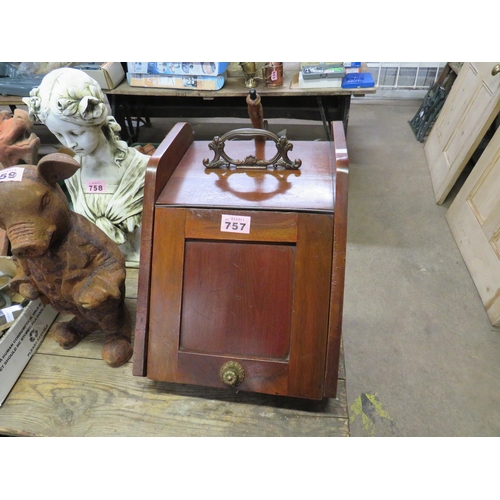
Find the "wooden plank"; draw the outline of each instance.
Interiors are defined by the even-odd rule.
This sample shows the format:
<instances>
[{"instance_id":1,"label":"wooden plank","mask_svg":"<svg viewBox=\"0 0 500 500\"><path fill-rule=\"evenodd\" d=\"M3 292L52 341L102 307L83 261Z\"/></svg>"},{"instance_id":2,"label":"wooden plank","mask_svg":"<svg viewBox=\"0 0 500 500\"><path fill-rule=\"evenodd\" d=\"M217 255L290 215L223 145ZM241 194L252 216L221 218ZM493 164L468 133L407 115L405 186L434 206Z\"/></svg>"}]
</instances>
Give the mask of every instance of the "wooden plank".
<instances>
[{"instance_id":1,"label":"wooden plank","mask_svg":"<svg viewBox=\"0 0 500 500\"><path fill-rule=\"evenodd\" d=\"M143 208L140 261L140 274L138 284L137 318L135 330L134 363L134 375L144 375L146 370L147 337L146 333L149 323L148 303L151 281L150 271L151 267L151 258L153 243L154 208L157 197L170 178L180 160L193 141L193 134L190 125L183 123L178 123L172 129L159 146L149 161L146 173Z\"/></svg>"},{"instance_id":2,"label":"wooden plank","mask_svg":"<svg viewBox=\"0 0 500 500\"><path fill-rule=\"evenodd\" d=\"M182 298L182 284L184 253L184 233L186 213L186 209L160 210L155 216L155 224L154 231L158 236L153 243L153 251L150 296L149 300L150 308L150 314L148 336L147 369L145 373L148 377L159 380L174 380L177 369L177 351L179 343L179 333Z\"/></svg>"},{"instance_id":3,"label":"wooden plank","mask_svg":"<svg viewBox=\"0 0 500 500\"><path fill-rule=\"evenodd\" d=\"M132 375L131 363L112 369L100 360L36 354L13 389L0 411L0 434L18 436L216 436L348 436L348 422L345 383L339 384L338 398L316 402L286 398L176 384L160 383Z\"/></svg>"},{"instance_id":4,"label":"wooden plank","mask_svg":"<svg viewBox=\"0 0 500 500\"><path fill-rule=\"evenodd\" d=\"M125 297L128 299L137 299L138 282L138 278L139 270L132 268L126 268L126 281L125 286L126 284Z\"/></svg>"},{"instance_id":5,"label":"wooden plank","mask_svg":"<svg viewBox=\"0 0 500 500\"><path fill-rule=\"evenodd\" d=\"M334 137L333 154L335 161L335 190L334 233L330 301L330 314L328 330L327 359L326 364L324 397L336 397L337 380L339 368L343 314L343 308L345 281L345 269L347 238L348 188L349 161L345 135L343 124L335 121L332 125L332 136Z\"/></svg>"},{"instance_id":6,"label":"wooden plank","mask_svg":"<svg viewBox=\"0 0 500 500\"><path fill-rule=\"evenodd\" d=\"M225 209L205 209L201 210L193 209L188 210L186 216L186 221L185 238L197 239L228 240L228 233L220 230L222 217L225 214L248 217L250 218L251 232L247 233L231 233L231 241L244 241L283 242L297 242L297 223L298 217L296 213L285 212L281 212L238 210L231 208Z\"/></svg>"},{"instance_id":7,"label":"wooden plank","mask_svg":"<svg viewBox=\"0 0 500 500\"><path fill-rule=\"evenodd\" d=\"M0 95L0 107L7 106L25 106L21 96Z\"/></svg>"},{"instance_id":8,"label":"wooden plank","mask_svg":"<svg viewBox=\"0 0 500 500\"><path fill-rule=\"evenodd\" d=\"M299 233L296 251L295 290L293 301L293 311L289 367L290 373L288 394L314 399L323 398L326 353L331 267L331 258L333 242L333 214L312 214L300 213L299 218Z\"/></svg>"}]
</instances>

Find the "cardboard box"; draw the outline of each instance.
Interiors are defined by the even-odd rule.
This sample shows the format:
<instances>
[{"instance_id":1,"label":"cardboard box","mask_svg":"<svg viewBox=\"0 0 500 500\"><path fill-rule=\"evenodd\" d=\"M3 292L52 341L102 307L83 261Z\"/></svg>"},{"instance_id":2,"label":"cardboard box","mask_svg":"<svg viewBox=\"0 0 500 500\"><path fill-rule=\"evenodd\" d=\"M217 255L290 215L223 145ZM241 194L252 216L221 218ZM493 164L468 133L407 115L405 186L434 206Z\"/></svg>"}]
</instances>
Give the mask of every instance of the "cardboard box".
<instances>
[{"instance_id":1,"label":"cardboard box","mask_svg":"<svg viewBox=\"0 0 500 500\"><path fill-rule=\"evenodd\" d=\"M223 87L225 80L225 75L219 75L214 77L193 75L193 76L159 75L143 74L127 73L127 80L130 86L141 87L166 88L174 89L195 90L218 90Z\"/></svg>"},{"instance_id":2,"label":"cardboard box","mask_svg":"<svg viewBox=\"0 0 500 500\"><path fill-rule=\"evenodd\" d=\"M22 313L5 333L0 332L0 406L1 406L29 361L36 352L58 313L49 305L43 305L39 299L29 303ZM7 259L11 262L10 257L0 257L1 260Z\"/></svg>"},{"instance_id":3,"label":"cardboard box","mask_svg":"<svg viewBox=\"0 0 500 500\"><path fill-rule=\"evenodd\" d=\"M228 62L127 62L127 73L174 75L188 75L211 76L217 76L223 74L226 70L229 64Z\"/></svg>"},{"instance_id":4,"label":"cardboard box","mask_svg":"<svg viewBox=\"0 0 500 500\"><path fill-rule=\"evenodd\" d=\"M102 63L92 63L76 66L76 69L80 69L82 70L97 81L103 90L109 90L113 89L120 84L125 77L125 72L120 62L106 62Z\"/></svg>"}]
</instances>

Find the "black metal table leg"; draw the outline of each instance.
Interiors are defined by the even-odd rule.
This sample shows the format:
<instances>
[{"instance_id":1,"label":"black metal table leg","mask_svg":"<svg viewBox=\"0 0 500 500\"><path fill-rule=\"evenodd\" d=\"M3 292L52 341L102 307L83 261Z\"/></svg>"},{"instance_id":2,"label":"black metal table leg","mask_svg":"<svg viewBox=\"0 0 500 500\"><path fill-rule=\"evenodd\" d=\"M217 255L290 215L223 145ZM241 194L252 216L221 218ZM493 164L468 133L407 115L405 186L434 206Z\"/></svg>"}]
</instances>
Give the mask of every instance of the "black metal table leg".
<instances>
[{"instance_id":1,"label":"black metal table leg","mask_svg":"<svg viewBox=\"0 0 500 500\"><path fill-rule=\"evenodd\" d=\"M344 126L344 131L347 136L347 134L349 117L350 111L351 95L345 95L343 96L339 96L341 110L342 119Z\"/></svg>"},{"instance_id":2,"label":"black metal table leg","mask_svg":"<svg viewBox=\"0 0 500 500\"><path fill-rule=\"evenodd\" d=\"M323 100L321 96L317 96L318 107L320 112L324 128L325 128L326 136L328 141L332 141L330 127L331 125L329 120L327 119L326 112Z\"/></svg>"}]
</instances>

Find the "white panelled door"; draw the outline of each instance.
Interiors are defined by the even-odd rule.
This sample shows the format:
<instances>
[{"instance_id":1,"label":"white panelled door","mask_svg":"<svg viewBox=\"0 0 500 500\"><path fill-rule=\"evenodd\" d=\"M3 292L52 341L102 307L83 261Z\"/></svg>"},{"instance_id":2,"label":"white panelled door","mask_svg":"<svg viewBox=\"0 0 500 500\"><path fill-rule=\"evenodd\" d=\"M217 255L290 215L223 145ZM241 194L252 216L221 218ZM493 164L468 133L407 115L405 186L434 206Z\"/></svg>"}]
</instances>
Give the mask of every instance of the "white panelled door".
<instances>
[{"instance_id":1,"label":"white panelled door","mask_svg":"<svg viewBox=\"0 0 500 500\"><path fill-rule=\"evenodd\" d=\"M500 129L498 129L452 203L446 215L448 223L484 305L490 320L494 326L500 326Z\"/></svg>"},{"instance_id":2,"label":"white panelled door","mask_svg":"<svg viewBox=\"0 0 500 500\"><path fill-rule=\"evenodd\" d=\"M437 203L442 204L483 137L500 110L500 67L495 63L468 62L463 64L440 113L426 141L424 147Z\"/></svg>"}]
</instances>

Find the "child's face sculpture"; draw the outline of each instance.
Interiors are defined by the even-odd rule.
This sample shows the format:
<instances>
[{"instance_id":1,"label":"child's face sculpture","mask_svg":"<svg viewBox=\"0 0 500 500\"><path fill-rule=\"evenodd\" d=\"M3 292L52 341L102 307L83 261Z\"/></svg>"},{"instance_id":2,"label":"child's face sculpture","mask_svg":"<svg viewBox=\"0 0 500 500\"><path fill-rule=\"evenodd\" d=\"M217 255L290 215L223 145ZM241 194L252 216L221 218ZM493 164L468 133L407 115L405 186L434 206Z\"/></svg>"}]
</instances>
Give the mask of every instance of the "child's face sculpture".
<instances>
[{"instance_id":1,"label":"child's face sculpture","mask_svg":"<svg viewBox=\"0 0 500 500\"><path fill-rule=\"evenodd\" d=\"M64 146L70 149L80 156L86 156L95 152L104 136L100 127L96 126L82 126L64 120L50 113L45 122L47 127L58 139Z\"/></svg>"}]
</instances>

